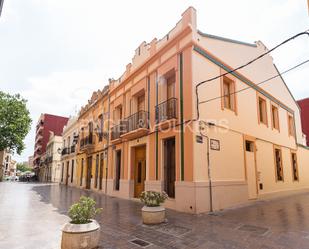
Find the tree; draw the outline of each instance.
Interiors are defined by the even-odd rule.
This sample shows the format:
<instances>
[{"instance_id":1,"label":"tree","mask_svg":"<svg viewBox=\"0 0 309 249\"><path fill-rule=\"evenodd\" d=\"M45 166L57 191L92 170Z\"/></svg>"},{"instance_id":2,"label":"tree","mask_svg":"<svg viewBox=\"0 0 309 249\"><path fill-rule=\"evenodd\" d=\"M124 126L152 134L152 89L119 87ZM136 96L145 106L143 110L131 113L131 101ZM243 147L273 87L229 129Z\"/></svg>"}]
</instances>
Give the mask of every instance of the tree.
<instances>
[{"instance_id":1,"label":"tree","mask_svg":"<svg viewBox=\"0 0 309 249\"><path fill-rule=\"evenodd\" d=\"M32 171L32 167L31 169L26 163L17 163L16 169L19 171L24 172L28 171Z\"/></svg>"},{"instance_id":2,"label":"tree","mask_svg":"<svg viewBox=\"0 0 309 249\"><path fill-rule=\"evenodd\" d=\"M11 95L0 91L0 150L8 149L19 154L22 152L25 147L23 140L28 133L30 129L32 120L31 120L29 111L26 106L26 100L22 98L19 94Z\"/></svg>"}]
</instances>

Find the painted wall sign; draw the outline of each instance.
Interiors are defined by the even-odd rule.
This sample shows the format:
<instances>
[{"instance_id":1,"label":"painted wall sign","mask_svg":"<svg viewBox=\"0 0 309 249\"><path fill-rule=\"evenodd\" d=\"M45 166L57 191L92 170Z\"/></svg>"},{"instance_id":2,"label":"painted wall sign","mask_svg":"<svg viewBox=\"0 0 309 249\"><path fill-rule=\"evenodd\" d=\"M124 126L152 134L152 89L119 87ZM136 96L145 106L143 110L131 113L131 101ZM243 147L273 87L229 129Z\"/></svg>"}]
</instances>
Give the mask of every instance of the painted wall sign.
<instances>
[{"instance_id":1,"label":"painted wall sign","mask_svg":"<svg viewBox=\"0 0 309 249\"><path fill-rule=\"evenodd\" d=\"M213 151L214 150L220 151L220 141L215 139L210 139L210 147Z\"/></svg>"},{"instance_id":2,"label":"painted wall sign","mask_svg":"<svg viewBox=\"0 0 309 249\"><path fill-rule=\"evenodd\" d=\"M199 135L196 135L196 142L199 143L203 143L203 137Z\"/></svg>"}]
</instances>

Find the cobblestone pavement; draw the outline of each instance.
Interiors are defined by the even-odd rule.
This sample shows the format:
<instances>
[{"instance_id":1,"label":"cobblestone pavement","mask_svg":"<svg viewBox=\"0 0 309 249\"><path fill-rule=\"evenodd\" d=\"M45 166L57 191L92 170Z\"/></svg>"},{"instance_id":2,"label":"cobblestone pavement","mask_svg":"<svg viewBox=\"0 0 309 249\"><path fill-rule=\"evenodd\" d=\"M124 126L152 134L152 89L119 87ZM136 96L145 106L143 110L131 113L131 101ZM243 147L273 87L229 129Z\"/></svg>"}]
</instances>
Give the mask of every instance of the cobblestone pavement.
<instances>
[{"instance_id":1,"label":"cobblestone pavement","mask_svg":"<svg viewBox=\"0 0 309 249\"><path fill-rule=\"evenodd\" d=\"M133 239L140 239L149 243L146 249L172 248L227 249L309 249L309 193L305 193L273 200L261 201L250 206L228 210L211 215L204 214L200 215L191 215L168 210L167 213L168 223L156 226L146 226L141 223L141 203L115 198L92 192L69 187L47 184L0 183L0 249L7 249L15 248L44 249L56 248L60 240L60 229L62 224L68 220L66 215L68 207L82 195L90 196L96 199L98 206L103 207L103 211L97 218L102 227L100 248L143 248L132 243Z\"/></svg>"}]
</instances>

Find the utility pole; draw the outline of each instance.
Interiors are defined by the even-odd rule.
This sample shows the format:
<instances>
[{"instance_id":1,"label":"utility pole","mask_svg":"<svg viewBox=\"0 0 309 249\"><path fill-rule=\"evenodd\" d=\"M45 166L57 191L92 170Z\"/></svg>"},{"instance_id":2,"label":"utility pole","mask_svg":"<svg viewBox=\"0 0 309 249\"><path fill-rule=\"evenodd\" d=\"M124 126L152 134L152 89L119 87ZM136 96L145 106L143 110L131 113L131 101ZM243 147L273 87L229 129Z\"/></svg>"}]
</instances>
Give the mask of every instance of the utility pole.
<instances>
[{"instance_id":1,"label":"utility pole","mask_svg":"<svg viewBox=\"0 0 309 249\"><path fill-rule=\"evenodd\" d=\"M202 133L205 129L205 127L203 126L209 127L214 126L214 124L210 122L201 121L200 119L199 124L199 128L200 134L201 136L206 138L207 140L207 153L206 151L207 159L207 167L209 186L209 196L210 210L210 214L214 213L213 212L213 199L212 182L211 173L210 156L210 152L209 139L208 135Z\"/></svg>"}]
</instances>

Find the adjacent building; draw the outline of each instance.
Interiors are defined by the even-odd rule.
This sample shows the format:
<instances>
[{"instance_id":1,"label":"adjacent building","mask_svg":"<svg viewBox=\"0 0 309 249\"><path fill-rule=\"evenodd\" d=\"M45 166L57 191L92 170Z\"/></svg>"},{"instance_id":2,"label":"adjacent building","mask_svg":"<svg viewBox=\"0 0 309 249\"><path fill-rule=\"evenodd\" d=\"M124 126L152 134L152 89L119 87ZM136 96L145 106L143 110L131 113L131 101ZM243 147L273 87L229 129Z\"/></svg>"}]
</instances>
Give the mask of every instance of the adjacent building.
<instances>
[{"instance_id":1,"label":"adjacent building","mask_svg":"<svg viewBox=\"0 0 309 249\"><path fill-rule=\"evenodd\" d=\"M49 114L41 114L36 127L35 145L34 147L33 164L34 170L40 181L41 181L40 176L44 176L43 172L40 172L40 169L44 162L46 155L45 157L46 151L46 147L50 137L50 131L51 133L52 131L55 136L61 136L63 128L66 124L68 120L68 118Z\"/></svg>"},{"instance_id":2,"label":"adjacent building","mask_svg":"<svg viewBox=\"0 0 309 249\"><path fill-rule=\"evenodd\" d=\"M40 173L39 179L44 182L60 182L61 162L62 140L62 136L57 136L52 132L50 132L50 135L49 140L46 147L46 152L44 156L44 160L40 168Z\"/></svg>"},{"instance_id":3,"label":"adjacent building","mask_svg":"<svg viewBox=\"0 0 309 249\"><path fill-rule=\"evenodd\" d=\"M16 174L16 160L15 162L12 158L12 153L9 151L11 150L5 149L7 150L0 151L0 181L2 181L4 177L11 176L15 176Z\"/></svg>"},{"instance_id":4,"label":"adjacent building","mask_svg":"<svg viewBox=\"0 0 309 249\"><path fill-rule=\"evenodd\" d=\"M27 163L29 167L29 168L33 169L33 165L34 167L33 162L33 156L29 156L28 158L28 162Z\"/></svg>"},{"instance_id":5,"label":"adjacent building","mask_svg":"<svg viewBox=\"0 0 309 249\"><path fill-rule=\"evenodd\" d=\"M0 17L2 13L3 4L4 0L0 0Z\"/></svg>"},{"instance_id":6,"label":"adjacent building","mask_svg":"<svg viewBox=\"0 0 309 249\"><path fill-rule=\"evenodd\" d=\"M111 79L108 86L101 91L94 92L87 105L81 109L77 120L78 132L77 152L76 159L77 169L70 167L71 158L67 160L62 156L62 182L80 187L104 192L110 195L128 199L137 198L143 190L165 191L169 197L165 205L170 208L185 212L198 213L221 209L255 200L308 189L309 185L309 148L306 147L301 125L300 109L280 75L269 54L247 67L223 76L224 73L230 71L267 51L266 47L261 41L249 43L208 34L197 29L195 8L190 7L183 14L181 19L167 35L160 39L154 39L149 43L143 42L136 50L132 62L127 65L124 73L117 80ZM71 146L71 142L64 138L64 148ZM262 84L261 82L276 75L278 76ZM204 84L199 84L209 78L214 79Z\"/></svg>"},{"instance_id":7,"label":"adjacent building","mask_svg":"<svg viewBox=\"0 0 309 249\"><path fill-rule=\"evenodd\" d=\"M62 146L61 159L61 163L60 182L67 185L78 185L78 183L76 173L76 162L77 146L79 129L77 119L77 117L71 117L68 122L66 126L64 126L62 136Z\"/></svg>"},{"instance_id":8,"label":"adjacent building","mask_svg":"<svg viewBox=\"0 0 309 249\"><path fill-rule=\"evenodd\" d=\"M300 108L301 112L301 118L303 133L305 134L306 138L306 143L308 147L309 145L309 98L304 98L306 99L298 100L297 102Z\"/></svg>"}]
</instances>

